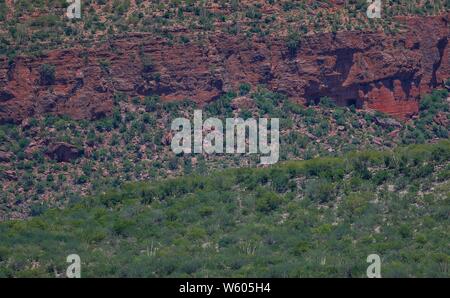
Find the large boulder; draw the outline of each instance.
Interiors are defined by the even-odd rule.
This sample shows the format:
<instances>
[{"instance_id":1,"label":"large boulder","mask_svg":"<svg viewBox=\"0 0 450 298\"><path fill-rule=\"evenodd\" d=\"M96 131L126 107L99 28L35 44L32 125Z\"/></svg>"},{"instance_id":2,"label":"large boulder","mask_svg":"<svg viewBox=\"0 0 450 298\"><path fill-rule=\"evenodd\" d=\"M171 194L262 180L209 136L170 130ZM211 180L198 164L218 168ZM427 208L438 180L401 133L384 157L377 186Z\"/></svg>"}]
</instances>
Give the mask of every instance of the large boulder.
<instances>
[{"instance_id":1,"label":"large boulder","mask_svg":"<svg viewBox=\"0 0 450 298\"><path fill-rule=\"evenodd\" d=\"M377 124L384 128L391 127L402 127L401 123L396 120L392 118L386 118L376 117L375 120L376 124Z\"/></svg>"},{"instance_id":2,"label":"large boulder","mask_svg":"<svg viewBox=\"0 0 450 298\"><path fill-rule=\"evenodd\" d=\"M75 146L67 143L61 142L60 142L50 145L47 151L47 155L52 159L56 160L59 162L67 162L75 159L81 156L83 151L79 149Z\"/></svg>"}]
</instances>

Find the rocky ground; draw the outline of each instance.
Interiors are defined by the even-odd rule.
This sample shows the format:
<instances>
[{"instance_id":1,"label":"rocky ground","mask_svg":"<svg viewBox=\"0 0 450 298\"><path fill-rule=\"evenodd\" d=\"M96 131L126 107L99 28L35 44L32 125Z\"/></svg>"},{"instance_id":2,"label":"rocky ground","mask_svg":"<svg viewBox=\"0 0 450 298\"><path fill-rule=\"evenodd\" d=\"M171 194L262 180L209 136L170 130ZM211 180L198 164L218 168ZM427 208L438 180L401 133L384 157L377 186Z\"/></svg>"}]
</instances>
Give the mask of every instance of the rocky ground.
<instances>
[{"instance_id":1,"label":"rocky ground","mask_svg":"<svg viewBox=\"0 0 450 298\"><path fill-rule=\"evenodd\" d=\"M0 179L3 191L0 196L0 214L2 218L21 218L39 214L49 207L62 207L84 195L93 194L119 186L128 181L160 180L166 177L195 173L205 173L217 168L258 166L260 157L253 155L174 155L170 148L173 133L170 128L172 120L180 116L193 120L193 110L198 108L195 103L186 101L176 102L165 102L156 97L148 97L142 102L139 98L117 97L112 116L95 121L77 120L52 116L30 119L21 125L0 125ZM449 104L446 91L435 91L432 96L425 96L421 102L420 113L408 122L373 110L363 110L353 107L336 107L332 99L323 96L319 104L306 107L281 94L271 92L266 89L260 89L254 93L244 94L232 93L204 106L204 119L209 116L224 117L280 117L281 140L280 149L280 160L309 159L321 156L338 156L344 152L366 149L391 149L403 144L432 142L448 136L450 119Z\"/></svg>"}]
</instances>

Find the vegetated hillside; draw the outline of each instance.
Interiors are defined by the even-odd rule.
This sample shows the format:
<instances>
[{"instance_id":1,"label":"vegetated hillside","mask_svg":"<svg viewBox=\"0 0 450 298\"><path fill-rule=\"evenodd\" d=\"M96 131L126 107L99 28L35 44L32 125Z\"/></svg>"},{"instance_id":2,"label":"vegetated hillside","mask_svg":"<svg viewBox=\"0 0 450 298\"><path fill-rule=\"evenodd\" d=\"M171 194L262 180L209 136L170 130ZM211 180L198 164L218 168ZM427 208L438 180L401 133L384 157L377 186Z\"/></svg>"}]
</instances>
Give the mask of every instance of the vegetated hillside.
<instances>
[{"instance_id":1,"label":"vegetated hillside","mask_svg":"<svg viewBox=\"0 0 450 298\"><path fill-rule=\"evenodd\" d=\"M367 255L376 253L382 256L382 276L449 276L450 144L448 138L450 119L448 91L435 89L449 88L449 1L390 1L384 3L382 20L366 18L367 1L83 1L83 19L69 21L64 17L66 1L0 0L0 222L0 264L0 276L65 276L66 256L75 252L82 257L82 276L236 276L314 276L365 277ZM281 165L257 169L258 155L175 155L170 150L172 120L180 116L191 119L196 108L202 108L205 117L281 118Z\"/></svg>"},{"instance_id":2,"label":"vegetated hillside","mask_svg":"<svg viewBox=\"0 0 450 298\"><path fill-rule=\"evenodd\" d=\"M172 39L178 33L201 35L222 32L229 34L241 34L260 36L274 36L285 35L300 28L301 34L357 30L364 31L384 30L389 33L397 31L402 27L396 21L399 17L414 16L434 16L447 12L450 8L447 0L424 1L420 0L408 0L386 1L383 5L383 20L368 20L366 13L368 2L363 0L327 1L241 0L197 1L174 1L168 0L154 1L128 0L122 1L112 0L82 0L82 18L70 20L66 17L67 0L32 0L0 0L0 17L2 45L0 54L14 55L16 53L38 54L49 49L73 46L80 43L89 44L97 40L105 40L111 36L133 32L148 32Z\"/></svg>"},{"instance_id":3,"label":"vegetated hillside","mask_svg":"<svg viewBox=\"0 0 450 298\"><path fill-rule=\"evenodd\" d=\"M208 172L219 168L258 166L259 155L222 154L214 155L174 155L170 148L172 133L170 129L172 120L181 116L192 120L194 109L199 108L192 102L163 102L157 97L147 97L142 101L138 98L128 98L122 94L116 94L113 116L94 121L77 121L64 117L51 116L31 119L21 125L0 125L0 220L19 218L38 215L48 208L65 206L69 201L76 200L81 196L97 193L120 185L125 182L146 180L153 181L166 177ZM353 107L336 107L332 99L323 97L318 104L312 103L306 107L291 100L280 94L261 88L251 94L249 84L242 84L236 93L231 93L203 107L204 119L208 117L241 117L245 119L252 117L280 117L280 160L309 159L320 156L339 156L348 151L373 149L382 150L405 144L432 142L448 137L450 122L450 109L447 91L442 90L423 97L419 115L409 122L401 122L379 112L358 110Z\"/></svg>"},{"instance_id":4,"label":"vegetated hillside","mask_svg":"<svg viewBox=\"0 0 450 298\"><path fill-rule=\"evenodd\" d=\"M382 259L382 277L449 277L450 159L450 142L446 140L435 144L416 145L383 151L366 151L348 154L342 157L317 158L309 161L290 161L270 168L252 169L235 169L204 176L193 175L154 183L129 184L120 190L80 200L64 210L52 210L29 220L0 223L0 276L8 277L41 276L65 276L66 255L78 253L82 261L82 276L155 277L365 277L367 265L366 259L369 254L378 253Z\"/></svg>"}]
</instances>

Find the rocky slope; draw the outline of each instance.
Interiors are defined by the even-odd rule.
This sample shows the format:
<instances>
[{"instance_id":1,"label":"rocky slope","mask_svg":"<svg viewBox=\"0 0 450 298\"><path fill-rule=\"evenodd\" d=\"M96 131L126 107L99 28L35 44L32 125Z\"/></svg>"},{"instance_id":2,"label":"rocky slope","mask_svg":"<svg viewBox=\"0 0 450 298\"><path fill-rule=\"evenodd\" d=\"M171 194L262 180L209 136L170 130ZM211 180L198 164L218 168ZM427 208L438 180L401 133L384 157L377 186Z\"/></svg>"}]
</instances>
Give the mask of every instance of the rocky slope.
<instances>
[{"instance_id":1,"label":"rocky slope","mask_svg":"<svg viewBox=\"0 0 450 298\"><path fill-rule=\"evenodd\" d=\"M340 104L371 108L401 117L406 117L417 112L420 95L443 83L450 75L448 13L437 17L404 17L399 20L405 24L406 29L395 35L357 31L347 31L309 35L298 41L298 47L293 50L286 47L286 38L249 38L240 35L214 34L184 43L174 44L151 33L138 33L112 38L107 43L99 43L90 48L78 47L51 51L39 57L19 56L13 59L2 58L0 65L0 123L19 123L28 117L49 113L68 115L76 119L94 119L110 114L112 110L114 93L123 92L131 96L159 95L162 99L168 101L188 98L200 103L211 101L230 90L236 90L241 83L245 82L253 85L264 84L271 90L284 93L293 98L304 102L318 99L323 96L329 96ZM42 65L55 66L54 79L48 81L42 80Z\"/></svg>"}]
</instances>

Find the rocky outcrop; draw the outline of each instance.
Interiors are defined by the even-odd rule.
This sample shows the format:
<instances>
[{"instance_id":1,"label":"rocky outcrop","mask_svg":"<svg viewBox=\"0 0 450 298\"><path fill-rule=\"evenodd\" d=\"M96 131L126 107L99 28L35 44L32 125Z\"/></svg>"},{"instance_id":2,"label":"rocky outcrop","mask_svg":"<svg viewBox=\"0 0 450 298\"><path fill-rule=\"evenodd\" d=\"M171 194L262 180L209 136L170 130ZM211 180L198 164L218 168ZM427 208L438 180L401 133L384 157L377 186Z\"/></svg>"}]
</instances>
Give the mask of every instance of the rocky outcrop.
<instances>
[{"instance_id":1,"label":"rocky outcrop","mask_svg":"<svg viewBox=\"0 0 450 298\"><path fill-rule=\"evenodd\" d=\"M0 151L0 162L8 162L13 158L13 154L10 152L8 152Z\"/></svg>"},{"instance_id":2,"label":"rocky outcrop","mask_svg":"<svg viewBox=\"0 0 450 298\"><path fill-rule=\"evenodd\" d=\"M61 142L60 142L50 145L46 153L49 157L60 162L68 162L81 156L82 152L82 151L75 146L67 143Z\"/></svg>"},{"instance_id":3,"label":"rocky outcrop","mask_svg":"<svg viewBox=\"0 0 450 298\"><path fill-rule=\"evenodd\" d=\"M234 109L242 109L246 110L251 109L256 107L256 106L255 102L251 98L244 96L239 96L241 97L234 98L231 103L231 107Z\"/></svg>"},{"instance_id":4,"label":"rocky outcrop","mask_svg":"<svg viewBox=\"0 0 450 298\"><path fill-rule=\"evenodd\" d=\"M15 171L11 170L5 170L4 172L3 170L1 174L0 172L0 177L8 181L16 181L18 180L17 173Z\"/></svg>"},{"instance_id":5,"label":"rocky outcrop","mask_svg":"<svg viewBox=\"0 0 450 298\"><path fill-rule=\"evenodd\" d=\"M19 122L28 117L47 113L68 115L76 119L95 119L111 114L114 93L121 92L134 96L158 95L164 100L182 100L188 98L202 104L215 99L225 92L237 89L240 83L245 82L255 85L263 84L273 91L282 92L295 99L303 101L316 100L323 96L329 96L340 104L371 108L404 118L417 112L420 95L443 83L450 75L448 14L438 17L413 17L401 19L409 30L389 37L383 33L370 33L355 31L313 35L303 38L295 55L291 55L287 50L284 38L270 40L223 34L212 34L201 43L192 41L186 44L170 44L163 38L144 33L131 34L88 49L75 48L52 51L39 58L19 57L8 63L5 57L0 63L0 122ZM50 85L39 84L39 68L44 64L55 65L55 81Z\"/></svg>"}]
</instances>

